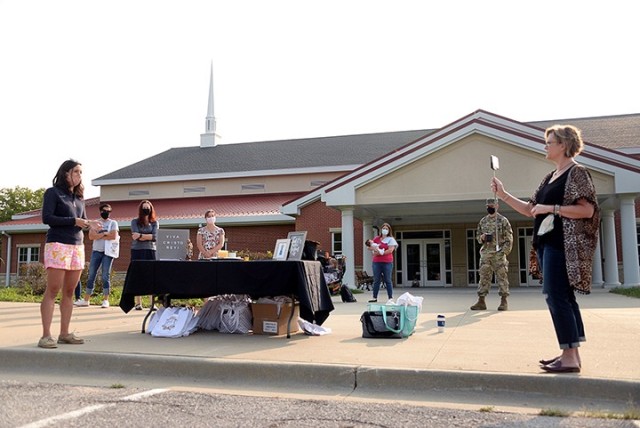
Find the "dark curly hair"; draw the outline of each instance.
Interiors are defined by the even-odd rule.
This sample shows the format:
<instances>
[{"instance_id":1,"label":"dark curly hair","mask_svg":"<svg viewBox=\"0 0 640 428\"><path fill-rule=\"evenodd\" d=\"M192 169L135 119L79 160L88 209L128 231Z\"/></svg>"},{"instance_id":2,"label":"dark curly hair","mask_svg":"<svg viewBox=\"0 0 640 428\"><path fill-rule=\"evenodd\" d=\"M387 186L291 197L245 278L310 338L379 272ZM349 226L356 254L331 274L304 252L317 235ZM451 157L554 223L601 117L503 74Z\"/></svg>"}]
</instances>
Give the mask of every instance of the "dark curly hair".
<instances>
[{"instance_id":1,"label":"dark curly hair","mask_svg":"<svg viewBox=\"0 0 640 428\"><path fill-rule=\"evenodd\" d=\"M67 192L69 187L69 183L67 180L67 175L77 166L82 164L76 160L70 159L62 163L53 179L53 186L62 188ZM81 182L73 188L73 194L82 199L84 195L84 186Z\"/></svg>"}]
</instances>

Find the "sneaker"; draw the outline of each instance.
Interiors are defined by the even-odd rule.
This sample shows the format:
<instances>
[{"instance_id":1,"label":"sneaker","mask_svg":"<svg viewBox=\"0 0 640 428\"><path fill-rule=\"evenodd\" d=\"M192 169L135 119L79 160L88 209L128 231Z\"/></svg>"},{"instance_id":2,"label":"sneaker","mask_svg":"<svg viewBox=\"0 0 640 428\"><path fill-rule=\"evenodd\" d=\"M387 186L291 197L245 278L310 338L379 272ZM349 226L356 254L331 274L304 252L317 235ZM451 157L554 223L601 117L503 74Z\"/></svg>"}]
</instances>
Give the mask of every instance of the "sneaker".
<instances>
[{"instance_id":1,"label":"sneaker","mask_svg":"<svg viewBox=\"0 0 640 428\"><path fill-rule=\"evenodd\" d=\"M395 303L393 299L392 298L388 300L386 304L389 305L395 305Z\"/></svg>"},{"instance_id":2,"label":"sneaker","mask_svg":"<svg viewBox=\"0 0 640 428\"><path fill-rule=\"evenodd\" d=\"M135 310L141 310L143 309L141 305L142 304L138 304L134 306Z\"/></svg>"},{"instance_id":3,"label":"sneaker","mask_svg":"<svg viewBox=\"0 0 640 428\"><path fill-rule=\"evenodd\" d=\"M372 303L376 303L377 301L377 299L373 298L375 299L371 299L367 302Z\"/></svg>"},{"instance_id":4,"label":"sneaker","mask_svg":"<svg viewBox=\"0 0 640 428\"><path fill-rule=\"evenodd\" d=\"M90 302L86 300L82 299L78 299L78 300L74 302L74 305L80 307L86 307L90 306Z\"/></svg>"},{"instance_id":5,"label":"sneaker","mask_svg":"<svg viewBox=\"0 0 640 428\"><path fill-rule=\"evenodd\" d=\"M60 344L84 344L84 339L81 338L75 335L75 333L71 333L64 336L59 336L57 342Z\"/></svg>"},{"instance_id":6,"label":"sneaker","mask_svg":"<svg viewBox=\"0 0 640 428\"><path fill-rule=\"evenodd\" d=\"M54 338L50 336L46 337L42 337L39 341L38 344L38 347L51 349L52 348L57 348L57 344Z\"/></svg>"},{"instance_id":7,"label":"sneaker","mask_svg":"<svg viewBox=\"0 0 640 428\"><path fill-rule=\"evenodd\" d=\"M107 300L103 300L101 306L101 308L109 308L110 306L109 301Z\"/></svg>"}]
</instances>

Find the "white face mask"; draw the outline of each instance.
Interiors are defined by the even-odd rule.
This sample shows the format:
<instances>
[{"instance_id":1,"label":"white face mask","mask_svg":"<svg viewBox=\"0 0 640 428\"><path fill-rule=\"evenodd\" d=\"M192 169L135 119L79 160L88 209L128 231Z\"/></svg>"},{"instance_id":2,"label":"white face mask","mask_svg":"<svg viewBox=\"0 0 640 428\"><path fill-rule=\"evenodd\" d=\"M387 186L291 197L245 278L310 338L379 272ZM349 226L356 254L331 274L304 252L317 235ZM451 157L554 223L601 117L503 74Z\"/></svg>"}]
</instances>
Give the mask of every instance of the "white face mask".
<instances>
[{"instance_id":1,"label":"white face mask","mask_svg":"<svg viewBox=\"0 0 640 428\"><path fill-rule=\"evenodd\" d=\"M386 236L387 235L389 234L389 230L387 228L383 228L382 231L382 235Z\"/></svg>"},{"instance_id":2,"label":"white face mask","mask_svg":"<svg viewBox=\"0 0 640 428\"><path fill-rule=\"evenodd\" d=\"M216 217L207 217L206 220L207 223L210 224L214 224L216 220Z\"/></svg>"}]
</instances>

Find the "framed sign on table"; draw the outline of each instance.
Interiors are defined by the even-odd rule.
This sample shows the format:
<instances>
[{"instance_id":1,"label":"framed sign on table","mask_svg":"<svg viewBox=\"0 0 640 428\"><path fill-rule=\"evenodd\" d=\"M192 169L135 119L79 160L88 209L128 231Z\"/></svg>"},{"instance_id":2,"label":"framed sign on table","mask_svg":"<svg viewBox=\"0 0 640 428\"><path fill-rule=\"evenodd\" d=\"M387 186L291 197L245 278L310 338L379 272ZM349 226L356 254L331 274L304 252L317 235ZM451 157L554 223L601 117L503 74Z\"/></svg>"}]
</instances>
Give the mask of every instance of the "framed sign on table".
<instances>
[{"instance_id":1,"label":"framed sign on table","mask_svg":"<svg viewBox=\"0 0 640 428\"><path fill-rule=\"evenodd\" d=\"M289 252L290 240L288 239L278 239L276 243L275 248L273 254L273 260L287 260L288 250Z\"/></svg>"},{"instance_id":2,"label":"framed sign on table","mask_svg":"<svg viewBox=\"0 0 640 428\"><path fill-rule=\"evenodd\" d=\"M156 260L186 260L188 255L189 235L189 230L185 229L165 229L159 228L157 234L156 245L157 243Z\"/></svg>"},{"instance_id":3,"label":"framed sign on table","mask_svg":"<svg viewBox=\"0 0 640 428\"><path fill-rule=\"evenodd\" d=\"M287 260L301 260L303 254L307 231L298 231L294 232L288 232L288 239L290 240L289 253Z\"/></svg>"}]
</instances>

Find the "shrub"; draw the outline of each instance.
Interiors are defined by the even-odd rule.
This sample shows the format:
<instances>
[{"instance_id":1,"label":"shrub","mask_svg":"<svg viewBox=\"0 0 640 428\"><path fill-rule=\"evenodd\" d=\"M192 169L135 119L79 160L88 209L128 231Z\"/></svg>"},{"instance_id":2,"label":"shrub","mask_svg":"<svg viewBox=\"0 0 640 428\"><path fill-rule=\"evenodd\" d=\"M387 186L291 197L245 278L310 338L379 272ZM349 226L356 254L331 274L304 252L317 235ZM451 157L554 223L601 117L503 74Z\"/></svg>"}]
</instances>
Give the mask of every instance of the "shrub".
<instances>
[{"instance_id":1,"label":"shrub","mask_svg":"<svg viewBox=\"0 0 640 428\"><path fill-rule=\"evenodd\" d=\"M42 296L46 290L47 278L47 274L43 264L39 262L34 262L25 264L20 267L20 274L18 278L17 287L19 294L25 295ZM103 290L103 282L101 272L99 269L94 286L94 294L101 295ZM89 263L85 263L80 279L83 285L83 293L86 289L86 285L88 278ZM114 278L115 270L110 272L112 288L114 285Z\"/></svg>"},{"instance_id":2,"label":"shrub","mask_svg":"<svg viewBox=\"0 0 640 428\"><path fill-rule=\"evenodd\" d=\"M46 270L43 264L39 262L26 263L20 267L20 273L17 284L21 294L43 295L46 289L47 279Z\"/></svg>"}]
</instances>

